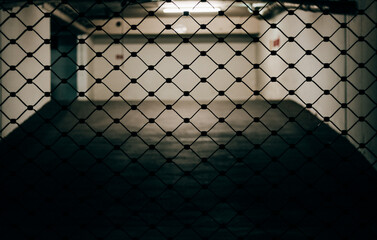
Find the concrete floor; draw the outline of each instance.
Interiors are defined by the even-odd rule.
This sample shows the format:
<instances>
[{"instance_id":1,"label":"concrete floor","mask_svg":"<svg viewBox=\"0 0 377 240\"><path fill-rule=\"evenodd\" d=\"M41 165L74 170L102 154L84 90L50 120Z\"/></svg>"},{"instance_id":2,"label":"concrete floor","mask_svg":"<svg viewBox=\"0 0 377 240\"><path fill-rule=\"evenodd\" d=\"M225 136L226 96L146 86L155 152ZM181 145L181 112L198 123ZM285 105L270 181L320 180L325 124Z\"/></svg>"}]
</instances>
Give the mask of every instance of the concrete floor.
<instances>
[{"instance_id":1,"label":"concrete floor","mask_svg":"<svg viewBox=\"0 0 377 240\"><path fill-rule=\"evenodd\" d=\"M282 101L275 110L269 103L262 101L245 102L242 109L236 109L231 102L213 102L203 109L195 102L177 102L170 111L157 101L145 101L138 105L138 110L133 110L123 101L110 101L96 111L96 106L105 103L75 102L65 111L52 102L0 143L0 229L1 239L228 239L377 239L377 175L370 165L348 141L294 102ZM190 118L190 123L184 123L184 118ZM224 123L219 122L219 118L226 118ZM290 117L295 117L293 122L288 121ZM276 131L277 135L271 135L271 131Z\"/></svg>"}]
</instances>

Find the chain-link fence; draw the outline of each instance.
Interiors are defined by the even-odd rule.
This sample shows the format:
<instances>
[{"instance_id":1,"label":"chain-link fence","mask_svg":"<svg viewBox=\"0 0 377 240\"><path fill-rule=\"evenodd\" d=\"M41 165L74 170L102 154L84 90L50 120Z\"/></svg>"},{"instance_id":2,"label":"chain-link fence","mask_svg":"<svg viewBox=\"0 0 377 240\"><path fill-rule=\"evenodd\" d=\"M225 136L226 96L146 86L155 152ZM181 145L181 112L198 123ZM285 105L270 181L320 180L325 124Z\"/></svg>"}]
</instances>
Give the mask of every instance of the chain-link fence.
<instances>
[{"instance_id":1,"label":"chain-link fence","mask_svg":"<svg viewBox=\"0 0 377 240\"><path fill-rule=\"evenodd\" d=\"M377 175L375 165L377 154L377 1L241 1L164 1L64 0L4 1L0 2L0 204L0 239L363 239L377 239Z\"/></svg>"}]
</instances>

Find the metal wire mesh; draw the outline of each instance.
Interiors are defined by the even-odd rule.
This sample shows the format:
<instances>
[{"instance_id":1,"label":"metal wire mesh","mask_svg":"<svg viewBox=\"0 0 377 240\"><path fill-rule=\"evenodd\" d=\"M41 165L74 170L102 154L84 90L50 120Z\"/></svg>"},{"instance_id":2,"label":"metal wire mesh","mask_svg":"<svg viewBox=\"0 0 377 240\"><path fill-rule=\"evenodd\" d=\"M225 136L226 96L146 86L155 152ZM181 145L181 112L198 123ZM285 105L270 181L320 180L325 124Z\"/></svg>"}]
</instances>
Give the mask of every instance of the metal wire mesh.
<instances>
[{"instance_id":1,"label":"metal wire mesh","mask_svg":"<svg viewBox=\"0 0 377 240\"><path fill-rule=\"evenodd\" d=\"M377 8L376 1L150 1L1 1L0 41L1 103L0 145L1 233L3 239L376 239L376 197L377 175L374 167L377 157L377 82L376 78Z\"/></svg>"}]
</instances>

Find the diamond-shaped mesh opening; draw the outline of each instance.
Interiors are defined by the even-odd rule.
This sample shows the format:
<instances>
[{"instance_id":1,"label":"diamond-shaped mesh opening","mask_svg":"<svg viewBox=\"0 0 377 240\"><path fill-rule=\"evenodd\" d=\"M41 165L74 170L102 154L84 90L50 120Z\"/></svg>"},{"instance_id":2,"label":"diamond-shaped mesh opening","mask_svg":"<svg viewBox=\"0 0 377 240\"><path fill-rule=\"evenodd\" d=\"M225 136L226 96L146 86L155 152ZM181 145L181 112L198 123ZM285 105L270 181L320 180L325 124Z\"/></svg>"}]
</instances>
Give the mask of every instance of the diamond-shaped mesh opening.
<instances>
[{"instance_id":1,"label":"diamond-shaped mesh opening","mask_svg":"<svg viewBox=\"0 0 377 240\"><path fill-rule=\"evenodd\" d=\"M5 239L375 239L377 223L376 191L377 129L377 2L373 0L359 1L211 1L156 1L70 0L48 1L0 1L0 232Z\"/></svg>"}]
</instances>

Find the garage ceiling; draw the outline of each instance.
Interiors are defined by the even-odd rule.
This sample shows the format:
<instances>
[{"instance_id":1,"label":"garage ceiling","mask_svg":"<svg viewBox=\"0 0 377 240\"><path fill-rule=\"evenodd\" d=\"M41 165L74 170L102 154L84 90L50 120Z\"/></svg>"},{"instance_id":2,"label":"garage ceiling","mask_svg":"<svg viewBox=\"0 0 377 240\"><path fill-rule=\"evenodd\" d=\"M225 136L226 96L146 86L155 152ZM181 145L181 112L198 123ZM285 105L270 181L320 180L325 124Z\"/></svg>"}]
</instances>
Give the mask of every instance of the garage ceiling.
<instances>
[{"instance_id":1,"label":"garage ceiling","mask_svg":"<svg viewBox=\"0 0 377 240\"><path fill-rule=\"evenodd\" d=\"M64 11L70 15L77 15L77 13L85 13L85 17L92 19L106 19L112 17L114 12L121 12L130 16L129 14L136 15L151 10L156 10L160 5L164 4L168 1L144 0L133 1L131 0L84 0L80 1L76 0L14 0L0 0L0 8L5 9L11 9L18 6L22 6L28 4L42 4L47 3ZM357 9L356 1L352 1L332 0L328 1L318 0L299 0L271 1L264 0L238 1L237 2L220 0L215 2L224 3L224 6L228 6L232 3L232 6L240 6L248 4L250 6L257 4L268 7L275 5L279 6L280 8L289 7L304 8L302 9L312 10L319 9L323 11L324 9L334 13L346 14L355 12ZM243 7L239 13L237 9L232 7L228 13L229 14L248 14L247 8ZM182 0L174 2L182 2Z\"/></svg>"},{"instance_id":2,"label":"garage ceiling","mask_svg":"<svg viewBox=\"0 0 377 240\"><path fill-rule=\"evenodd\" d=\"M271 18L283 11L290 9L301 9L309 11L317 11L342 14L355 13L357 10L357 5L355 1L341 1L337 0L327 1L320 0L304 1L293 0L283 1L268 1L264 0L254 1L210 1L210 3L198 1L173 1L173 3L167 1L141 0L137 1L123 0L84 0L80 1L76 0L19 0L0 0L0 8L10 11L16 7L21 7L30 4L43 5L56 16L69 24L73 23L77 26L81 26L82 29L90 29L96 26L92 20L109 19L116 17L140 17L147 16L149 11L153 11L156 16L162 17L167 15L163 10L166 6L171 5L177 8L181 8L180 4L190 3L196 7L200 4L206 4L210 7L222 10L228 16L248 16L254 11L259 11L260 15L265 19ZM201 15L206 13L196 13L194 14ZM217 12L211 14L216 16Z\"/></svg>"}]
</instances>

